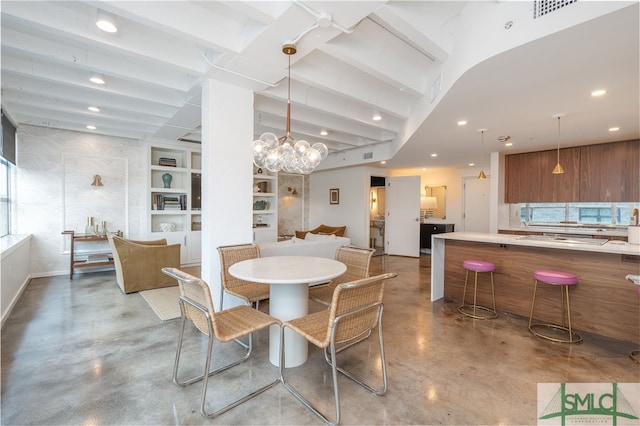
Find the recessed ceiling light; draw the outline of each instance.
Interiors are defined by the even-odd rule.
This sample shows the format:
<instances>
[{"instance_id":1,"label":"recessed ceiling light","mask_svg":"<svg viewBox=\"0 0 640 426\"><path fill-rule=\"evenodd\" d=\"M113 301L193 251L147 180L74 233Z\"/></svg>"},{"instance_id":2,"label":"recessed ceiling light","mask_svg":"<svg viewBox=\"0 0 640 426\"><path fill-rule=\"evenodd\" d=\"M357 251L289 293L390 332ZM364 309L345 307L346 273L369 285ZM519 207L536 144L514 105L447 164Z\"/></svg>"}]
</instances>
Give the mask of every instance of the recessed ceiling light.
<instances>
[{"instance_id":1,"label":"recessed ceiling light","mask_svg":"<svg viewBox=\"0 0 640 426\"><path fill-rule=\"evenodd\" d=\"M608 129L610 133L611 132L616 132L620 130L620 128L618 127L612 127Z\"/></svg>"},{"instance_id":2,"label":"recessed ceiling light","mask_svg":"<svg viewBox=\"0 0 640 426\"><path fill-rule=\"evenodd\" d=\"M380 164L386 164L386 161L382 160L384 161L380 161Z\"/></svg>"},{"instance_id":3,"label":"recessed ceiling light","mask_svg":"<svg viewBox=\"0 0 640 426\"><path fill-rule=\"evenodd\" d=\"M326 129L322 128L320 131L320 135L325 136L327 136L328 135L328 131Z\"/></svg>"},{"instance_id":4,"label":"recessed ceiling light","mask_svg":"<svg viewBox=\"0 0 640 426\"><path fill-rule=\"evenodd\" d=\"M475 163L469 163L468 165L471 167L475 166Z\"/></svg>"},{"instance_id":5,"label":"recessed ceiling light","mask_svg":"<svg viewBox=\"0 0 640 426\"><path fill-rule=\"evenodd\" d=\"M426 171L428 169L426 167L422 167L421 169L422 171Z\"/></svg>"},{"instance_id":6,"label":"recessed ceiling light","mask_svg":"<svg viewBox=\"0 0 640 426\"><path fill-rule=\"evenodd\" d=\"M382 120L382 117L380 112L375 110L372 116L372 120L374 121L378 121Z\"/></svg>"},{"instance_id":7,"label":"recessed ceiling light","mask_svg":"<svg viewBox=\"0 0 640 426\"><path fill-rule=\"evenodd\" d=\"M87 108L89 111L96 112L100 112L100 109L98 107L94 106L90 106Z\"/></svg>"},{"instance_id":8,"label":"recessed ceiling light","mask_svg":"<svg viewBox=\"0 0 640 426\"><path fill-rule=\"evenodd\" d=\"M108 13L102 10L98 9L97 12L96 26L103 31L109 33L116 33L118 30L116 23L116 19L114 15Z\"/></svg>"},{"instance_id":9,"label":"recessed ceiling light","mask_svg":"<svg viewBox=\"0 0 640 426\"><path fill-rule=\"evenodd\" d=\"M513 145L513 144L512 142L508 142L504 144L506 145L505 146L509 147Z\"/></svg>"},{"instance_id":10,"label":"recessed ceiling light","mask_svg":"<svg viewBox=\"0 0 640 426\"><path fill-rule=\"evenodd\" d=\"M457 122L458 127L459 126L463 126L467 124L467 121L465 120L461 120Z\"/></svg>"},{"instance_id":11,"label":"recessed ceiling light","mask_svg":"<svg viewBox=\"0 0 640 426\"><path fill-rule=\"evenodd\" d=\"M96 84L104 85L105 83L104 77L102 75L98 74L92 74L90 78L90 81Z\"/></svg>"},{"instance_id":12,"label":"recessed ceiling light","mask_svg":"<svg viewBox=\"0 0 640 426\"><path fill-rule=\"evenodd\" d=\"M96 126L92 125L87 125L86 128L90 130L96 130Z\"/></svg>"},{"instance_id":13,"label":"recessed ceiling light","mask_svg":"<svg viewBox=\"0 0 640 426\"><path fill-rule=\"evenodd\" d=\"M591 96L594 97L599 97L604 95L608 92L604 89L599 89L591 92Z\"/></svg>"},{"instance_id":14,"label":"recessed ceiling light","mask_svg":"<svg viewBox=\"0 0 640 426\"><path fill-rule=\"evenodd\" d=\"M437 153L433 153L429 155L432 157L436 157L439 155Z\"/></svg>"}]
</instances>

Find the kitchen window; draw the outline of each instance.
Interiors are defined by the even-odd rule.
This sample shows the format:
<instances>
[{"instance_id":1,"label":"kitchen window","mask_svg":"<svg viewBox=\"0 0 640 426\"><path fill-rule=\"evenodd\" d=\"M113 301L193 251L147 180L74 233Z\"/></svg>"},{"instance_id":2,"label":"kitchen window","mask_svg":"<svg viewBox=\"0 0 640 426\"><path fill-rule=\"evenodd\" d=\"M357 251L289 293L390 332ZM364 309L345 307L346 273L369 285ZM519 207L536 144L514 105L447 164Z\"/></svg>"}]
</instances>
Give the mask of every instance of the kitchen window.
<instances>
[{"instance_id":1,"label":"kitchen window","mask_svg":"<svg viewBox=\"0 0 640 426\"><path fill-rule=\"evenodd\" d=\"M530 225L560 224L567 225L590 225L594 226L605 225L620 227L626 227L630 222L633 209L639 207L640 203L617 202L619 203L524 203L520 204L520 221Z\"/></svg>"}]
</instances>

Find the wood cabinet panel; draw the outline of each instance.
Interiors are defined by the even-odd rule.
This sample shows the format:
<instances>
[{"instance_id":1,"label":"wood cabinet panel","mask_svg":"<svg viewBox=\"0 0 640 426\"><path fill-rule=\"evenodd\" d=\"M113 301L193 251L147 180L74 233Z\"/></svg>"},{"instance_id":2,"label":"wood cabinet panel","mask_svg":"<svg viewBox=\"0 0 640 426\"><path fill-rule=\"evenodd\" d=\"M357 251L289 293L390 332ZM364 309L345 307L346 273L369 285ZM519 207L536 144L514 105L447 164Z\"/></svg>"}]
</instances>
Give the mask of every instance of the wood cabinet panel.
<instances>
[{"instance_id":1,"label":"wood cabinet panel","mask_svg":"<svg viewBox=\"0 0 640 426\"><path fill-rule=\"evenodd\" d=\"M494 275L496 308L500 312L508 312L528 318L530 311L534 279L533 271L537 269L554 269L567 271L577 275L579 283L570 289L570 303L572 322L575 329L635 343L640 337L640 323L637 316L640 311L640 298L636 297L636 288L623 278L628 274L637 274L640 258L636 256L626 257L616 254L580 251L463 241L447 240L445 247L445 280L444 295L448 300L461 301L466 271L462 267L463 260L478 258L496 263ZM536 320L558 322L560 317L560 292L556 286L540 284L536 301ZM486 274L479 274L477 301L479 305L490 306L491 298L489 279ZM525 323L523 333L527 332Z\"/></svg>"},{"instance_id":2,"label":"wood cabinet panel","mask_svg":"<svg viewBox=\"0 0 640 426\"><path fill-rule=\"evenodd\" d=\"M420 226L420 248L431 249L431 236L435 234L450 232L454 232L455 224L443 224L421 223Z\"/></svg>"},{"instance_id":3,"label":"wood cabinet panel","mask_svg":"<svg viewBox=\"0 0 640 426\"><path fill-rule=\"evenodd\" d=\"M581 147L580 186L580 202L640 202L640 139L622 142L585 146Z\"/></svg>"},{"instance_id":4,"label":"wood cabinet panel","mask_svg":"<svg viewBox=\"0 0 640 426\"><path fill-rule=\"evenodd\" d=\"M565 148L560 150L560 163L565 170L565 174L555 175L551 173L557 162L557 151L553 150L509 155L505 157L505 203L536 202L575 202L579 200L579 174L581 153L579 148Z\"/></svg>"}]
</instances>

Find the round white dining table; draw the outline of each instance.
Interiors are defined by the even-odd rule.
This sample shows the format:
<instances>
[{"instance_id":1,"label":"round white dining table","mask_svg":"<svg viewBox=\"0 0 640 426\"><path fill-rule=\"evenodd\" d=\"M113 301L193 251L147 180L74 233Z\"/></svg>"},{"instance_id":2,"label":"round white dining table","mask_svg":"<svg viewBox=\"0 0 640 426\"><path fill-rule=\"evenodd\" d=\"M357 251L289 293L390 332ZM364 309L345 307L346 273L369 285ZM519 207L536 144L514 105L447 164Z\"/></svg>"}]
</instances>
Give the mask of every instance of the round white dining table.
<instances>
[{"instance_id":1,"label":"round white dining table","mask_svg":"<svg viewBox=\"0 0 640 426\"><path fill-rule=\"evenodd\" d=\"M283 322L308 315L308 293L309 285L326 282L343 274L346 270L346 265L341 262L328 258L305 256L274 256L246 260L233 264L229 269L229 273L236 278L247 281L270 284L269 314ZM294 367L302 364L306 361L308 354L307 340L293 331L285 329L285 367ZM279 326L271 326L269 342L269 359L272 364L279 366Z\"/></svg>"}]
</instances>

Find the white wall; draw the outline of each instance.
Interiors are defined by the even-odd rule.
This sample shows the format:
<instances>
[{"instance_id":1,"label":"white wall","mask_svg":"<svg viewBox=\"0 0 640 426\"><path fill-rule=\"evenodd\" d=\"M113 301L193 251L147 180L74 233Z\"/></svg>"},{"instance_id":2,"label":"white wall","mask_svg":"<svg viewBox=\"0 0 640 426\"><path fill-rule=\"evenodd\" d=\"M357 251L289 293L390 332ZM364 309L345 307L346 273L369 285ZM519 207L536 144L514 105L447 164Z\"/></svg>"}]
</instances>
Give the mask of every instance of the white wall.
<instances>
[{"instance_id":1,"label":"white wall","mask_svg":"<svg viewBox=\"0 0 640 426\"><path fill-rule=\"evenodd\" d=\"M19 298L27 284L30 278L29 271L29 257L31 235L9 235L2 238L0 244L1 259L0 266L0 300L2 324L4 324L15 304Z\"/></svg>"},{"instance_id":2,"label":"white wall","mask_svg":"<svg viewBox=\"0 0 640 426\"><path fill-rule=\"evenodd\" d=\"M423 190L425 186L446 186L446 219L430 218L428 222L435 223L451 223L455 224L455 229L460 231L463 221L463 178L472 176L475 177L480 171L476 169L466 169L462 170L451 168L442 168L422 171L417 169L405 170L389 170L389 176L402 176L419 175L421 178L421 189Z\"/></svg>"},{"instance_id":3,"label":"white wall","mask_svg":"<svg viewBox=\"0 0 640 426\"><path fill-rule=\"evenodd\" d=\"M363 247L369 247L369 207L370 169L366 167L354 167L343 169L324 171L316 171L310 175L309 228L312 229L321 224L332 226L347 226L345 236L349 237L353 245ZM339 189L339 204L329 204L329 190L333 188Z\"/></svg>"},{"instance_id":4,"label":"white wall","mask_svg":"<svg viewBox=\"0 0 640 426\"><path fill-rule=\"evenodd\" d=\"M67 228L83 233L87 216L93 216L99 221L106 220L110 231L120 230L128 231L128 236L135 238L144 237L143 229L146 213L146 146L143 142L127 139L22 125L18 129L16 188L16 202L17 214L14 232L18 234L32 234L29 271L33 277L69 274L68 236L60 235ZM102 174L104 187L91 187L93 174Z\"/></svg>"},{"instance_id":5,"label":"white wall","mask_svg":"<svg viewBox=\"0 0 640 426\"><path fill-rule=\"evenodd\" d=\"M310 193L309 228L311 229L321 224L336 226L347 225L346 235L351 239L353 245L365 247L369 246L370 202L370 176L414 176L419 175L421 179L421 189L425 186L446 186L446 219L429 219L434 223L455 223L455 229L460 230L463 222L463 178L468 177L476 177L479 172L477 168L463 169L445 168L422 171L418 169L390 170L367 167L363 166L326 171L316 171L310 175ZM338 188L340 192L340 204L336 205L329 204L329 188Z\"/></svg>"}]
</instances>

